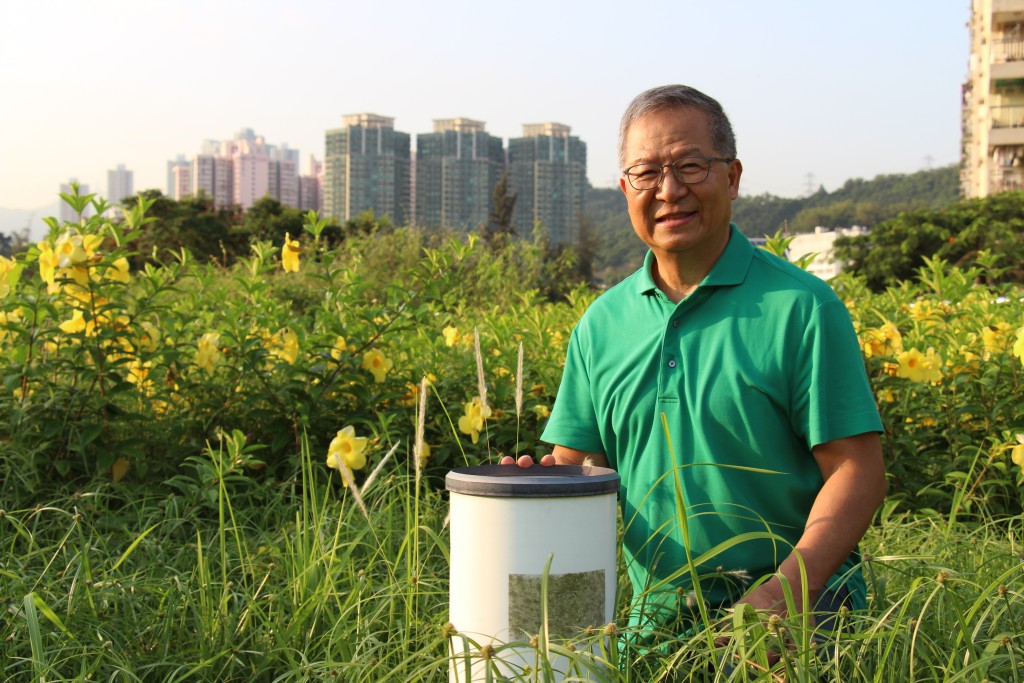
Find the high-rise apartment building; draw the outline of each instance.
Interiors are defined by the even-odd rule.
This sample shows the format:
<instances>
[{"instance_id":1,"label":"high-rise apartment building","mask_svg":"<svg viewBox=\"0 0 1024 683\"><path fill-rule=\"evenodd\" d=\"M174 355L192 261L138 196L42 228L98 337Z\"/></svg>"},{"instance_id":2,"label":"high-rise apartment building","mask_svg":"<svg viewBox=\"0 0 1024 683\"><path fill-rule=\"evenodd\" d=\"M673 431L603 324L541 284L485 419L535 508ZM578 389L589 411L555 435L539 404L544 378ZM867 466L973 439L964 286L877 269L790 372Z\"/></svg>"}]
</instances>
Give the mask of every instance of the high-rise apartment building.
<instances>
[{"instance_id":1,"label":"high-rise apartment building","mask_svg":"<svg viewBox=\"0 0 1024 683\"><path fill-rule=\"evenodd\" d=\"M522 237L529 237L537 223L542 226L553 243L576 243L583 209L583 198L587 186L586 169L586 145L577 137L570 135L570 126L550 122L537 124L524 124L522 137L509 139L508 147L509 189L518 194L512 218L516 233Z\"/></svg>"},{"instance_id":2,"label":"high-rise apartment building","mask_svg":"<svg viewBox=\"0 0 1024 683\"><path fill-rule=\"evenodd\" d=\"M273 146L268 146L268 194L283 205L296 208L300 207L299 198L299 150L290 148L284 144L279 147Z\"/></svg>"},{"instance_id":3,"label":"high-rise apartment building","mask_svg":"<svg viewBox=\"0 0 1024 683\"><path fill-rule=\"evenodd\" d=\"M324 165L311 154L309 158L309 173L305 175L300 175L298 181L298 208L305 212L311 210L320 213L323 209L322 193L323 173Z\"/></svg>"},{"instance_id":4,"label":"high-rise apartment building","mask_svg":"<svg viewBox=\"0 0 1024 683\"><path fill-rule=\"evenodd\" d=\"M166 196L176 200L182 198L175 195L179 188L178 183L180 174L176 174L175 170L180 167L188 167L188 177L191 178L191 171L192 163L186 159L185 155L179 154L175 160L171 160L167 162L167 186ZM187 190L185 194L189 194Z\"/></svg>"},{"instance_id":5,"label":"high-rise apartment building","mask_svg":"<svg viewBox=\"0 0 1024 683\"><path fill-rule=\"evenodd\" d=\"M298 150L267 144L263 136L256 135L252 129L242 128L234 139L225 141L205 140L199 153L189 163L180 154L177 161L168 162L169 178L169 196L178 199L203 192L212 199L217 209L238 205L243 210L247 210L263 197L269 196L288 206L298 207Z\"/></svg>"},{"instance_id":6,"label":"high-rise apartment building","mask_svg":"<svg viewBox=\"0 0 1024 683\"><path fill-rule=\"evenodd\" d=\"M107 194L105 199L112 204L119 204L123 199L131 197L135 194L134 189L133 171L126 169L124 164L118 164L117 169L108 170L107 177Z\"/></svg>"},{"instance_id":7,"label":"high-rise apartment building","mask_svg":"<svg viewBox=\"0 0 1024 683\"><path fill-rule=\"evenodd\" d=\"M483 122L462 118L434 120L434 133L417 135L415 174L415 225L435 229L444 228L465 232L479 230L487 224L493 203L493 190L505 168L505 154L502 140L487 133Z\"/></svg>"},{"instance_id":8,"label":"high-rise apartment building","mask_svg":"<svg viewBox=\"0 0 1024 683\"><path fill-rule=\"evenodd\" d=\"M229 208L234 202L234 167L233 160L228 156L223 155L221 151L222 143L215 140L205 140L202 145L200 153L193 158L194 176L191 189L192 194L203 193L213 199L214 207L218 209Z\"/></svg>"},{"instance_id":9,"label":"high-rise apartment building","mask_svg":"<svg viewBox=\"0 0 1024 683\"><path fill-rule=\"evenodd\" d=\"M328 216L347 221L368 210L379 216L388 216L395 225L407 225L411 215L410 161L410 135L393 129L394 118L365 113L343 116L342 127L326 131L323 194L324 213Z\"/></svg>"},{"instance_id":10,"label":"high-rise apartment building","mask_svg":"<svg viewBox=\"0 0 1024 683\"><path fill-rule=\"evenodd\" d=\"M170 198L179 201L193 194L192 190L193 186L193 166L190 162L183 164L176 164L172 169L172 186L169 194Z\"/></svg>"},{"instance_id":11,"label":"high-rise apartment building","mask_svg":"<svg viewBox=\"0 0 1024 683\"><path fill-rule=\"evenodd\" d=\"M972 10L969 28L971 46L968 79L963 88L962 121L961 193L965 197L981 197L1007 190L1024 189L1024 0L972 0Z\"/></svg>"}]
</instances>

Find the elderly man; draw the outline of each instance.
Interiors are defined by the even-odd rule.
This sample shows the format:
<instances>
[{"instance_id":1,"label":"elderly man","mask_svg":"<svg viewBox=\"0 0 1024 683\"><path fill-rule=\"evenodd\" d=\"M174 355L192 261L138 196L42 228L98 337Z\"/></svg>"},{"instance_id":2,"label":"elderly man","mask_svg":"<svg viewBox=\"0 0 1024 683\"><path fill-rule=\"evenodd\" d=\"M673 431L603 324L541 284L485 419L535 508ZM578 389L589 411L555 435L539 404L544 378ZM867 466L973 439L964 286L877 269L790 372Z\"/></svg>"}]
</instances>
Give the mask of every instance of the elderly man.
<instances>
[{"instance_id":1,"label":"elderly man","mask_svg":"<svg viewBox=\"0 0 1024 683\"><path fill-rule=\"evenodd\" d=\"M542 440L555 446L540 465L595 463L620 472L625 556L634 594L631 627L639 631L684 628L699 595L710 605L726 607L740 603L786 616L785 583L791 588L797 612L864 606L865 589L856 548L885 492L879 417L847 309L825 282L751 244L729 219L742 172L731 125L719 102L690 87L673 84L639 94L623 115L619 138L620 183L635 233L650 247L642 268L594 301L571 334L561 386ZM525 456L517 464L529 467L534 461ZM699 593L690 579L699 575Z\"/></svg>"}]
</instances>

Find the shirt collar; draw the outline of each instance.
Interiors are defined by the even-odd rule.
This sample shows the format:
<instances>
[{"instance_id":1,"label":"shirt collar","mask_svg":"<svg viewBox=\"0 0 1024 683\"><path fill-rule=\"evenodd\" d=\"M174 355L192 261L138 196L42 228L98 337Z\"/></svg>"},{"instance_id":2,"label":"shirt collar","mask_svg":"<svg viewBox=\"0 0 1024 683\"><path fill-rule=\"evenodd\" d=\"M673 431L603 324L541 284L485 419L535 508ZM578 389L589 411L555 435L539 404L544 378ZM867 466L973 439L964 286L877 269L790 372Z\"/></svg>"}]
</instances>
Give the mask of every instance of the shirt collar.
<instances>
[{"instance_id":1,"label":"shirt collar","mask_svg":"<svg viewBox=\"0 0 1024 683\"><path fill-rule=\"evenodd\" d=\"M755 248L733 223L730 223L730 238L725 249L711 270L698 287L739 285L744 281L753 258ZM637 280L637 293L643 295L658 291L652 275L652 268L655 258L652 250L647 250L641 271Z\"/></svg>"}]
</instances>

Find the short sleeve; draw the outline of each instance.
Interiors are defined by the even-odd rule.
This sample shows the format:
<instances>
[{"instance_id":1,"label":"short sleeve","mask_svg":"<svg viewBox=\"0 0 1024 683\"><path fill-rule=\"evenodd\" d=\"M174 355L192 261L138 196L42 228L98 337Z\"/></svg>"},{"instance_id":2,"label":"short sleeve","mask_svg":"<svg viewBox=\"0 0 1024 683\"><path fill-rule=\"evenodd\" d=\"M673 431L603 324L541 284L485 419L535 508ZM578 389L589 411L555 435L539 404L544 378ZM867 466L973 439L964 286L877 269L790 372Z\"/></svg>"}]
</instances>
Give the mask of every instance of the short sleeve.
<instances>
[{"instance_id":1,"label":"short sleeve","mask_svg":"<svg viewBox=\"0 0 1024 683\"><path fill-rule=\"evenodd\" d=\"M565 367L550 417L540 439L547 443L594 453L607 453L601 438L588 368L588 354L584 344L585 334L577 324L570 337L567 349Z\"/></svg>"},{"instance_id":2,"label":"short sleeve","mask_svg":"<svg viewBox=\"0 0 1024 683\"><path fill-rule=\"evenodd\" d=\"M837 299L823 302L817 306L804 334L801 352L796 363L794 401L791 412L792 428L805 439L810 449L819 444L868 432L882 432L882 424L862 359L862 354L848 311L842 301Z\"/></svg>"}]
</instances>

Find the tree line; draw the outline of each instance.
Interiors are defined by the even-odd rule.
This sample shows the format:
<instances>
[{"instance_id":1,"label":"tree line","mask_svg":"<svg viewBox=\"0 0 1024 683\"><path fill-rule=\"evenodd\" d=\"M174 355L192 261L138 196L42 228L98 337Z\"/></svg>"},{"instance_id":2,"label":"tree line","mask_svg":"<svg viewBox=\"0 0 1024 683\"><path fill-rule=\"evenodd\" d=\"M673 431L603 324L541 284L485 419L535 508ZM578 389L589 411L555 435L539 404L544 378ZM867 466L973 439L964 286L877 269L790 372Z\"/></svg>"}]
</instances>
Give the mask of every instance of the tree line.
<instances>
[{"instance_id":1,"label":"tree line","mask_svg":"<svg viewBox=\"0 0 1024 683\"><path fill-rule=\"evenodd\" d=\"M739 197L733 204L733 220L746 235L756 237L804 232L819 226L831 228L861 225L870 229L867 235L839 238L835 256L847 263L847 270L862 275L875 292L912 277L927 258L940 257L963 267L984 254L1003 281L1024 282L1024 193L1011 192L983 199L959 200L957 168L952 166L904 175L882 175L873 180L851 179L833 193L820 189L804 198L783 198L767 194ZM502 250L518 239L536 243L550 271L550 297L558 298L580 283L604 287L614 284L641 265L646 248L631 228L624 195L618 188L588 188L576 244L548 244L541 225L532 236L516 235L511 225L516 198L503 179L494 190L494 206L488 221L477 233L493 250ZM281 246L287 233L294 238L304 234L305 213L265 196L246 212L239 207L215 208L212 198L202 193L176 201L153 189L139 194L153 204L147 214L151 220L132 247L135 267L141 267L161 250L186 248L195 259L227 265L249 254L251 243L262 240ZM367 212L345 222L329 218L321 237L328 245L341 243L350 235L397 230L388 217ZM23 235L0 238L0 253L8 255L30 246ZM140 197L124 199L125 206L136 203Z\"/></svg>"}]
</instances>

